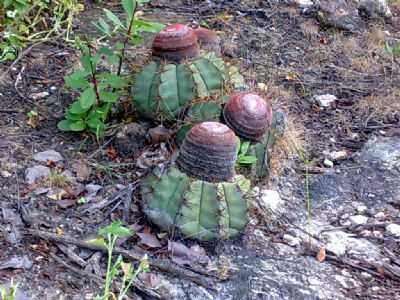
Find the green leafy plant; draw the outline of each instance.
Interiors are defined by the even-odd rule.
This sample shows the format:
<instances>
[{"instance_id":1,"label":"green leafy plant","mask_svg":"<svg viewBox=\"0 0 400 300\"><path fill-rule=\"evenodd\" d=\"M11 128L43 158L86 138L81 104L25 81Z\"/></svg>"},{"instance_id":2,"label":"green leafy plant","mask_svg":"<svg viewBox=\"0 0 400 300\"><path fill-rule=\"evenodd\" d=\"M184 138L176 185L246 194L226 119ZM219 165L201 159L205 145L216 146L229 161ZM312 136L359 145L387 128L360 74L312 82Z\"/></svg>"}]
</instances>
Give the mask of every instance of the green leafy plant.
<instances>
[{"instance_id":1,"label":"green leafy plant","mask_svg":"<svg viewBox=\"0 0 400 300\"><path fill-rule=\"evenodd\" d=\"M233 182L225 182L213 183L195 179L190 177L175 167L171 167L160 175L152 174L146 177L143 182L141 192L145 207L144 212L150 220L164 230L171 230L174 228L178 228L184 236L201 240L210 240L218 238L227 239L235 236L241 232L245 227L248 219L247 214L247 201L245 196L250 188L250 182L241 175L235 177Z\"/></svg>"},{"instance_id":2,"label":"green leafy plant","mask_svg":"<svg viewBox=\"0 0 400 300\"><path fill-rule=\"evenodd\" d=\"M95 54L90 42L83 43L78 41L78 45L82 52L81 62L82 68L65 78L65 85L70 88L80 93L80 97L70 106L65 115L65 119L58 123L58 129L65 131L71 131L80 132L88 129L95 134L98 138L102 136L107 126L107 122L112 106L126 91L129 81L121 76L122 67L128 42L132 42L135 45L141 44L142 40L140 33L145 32L157 32L163 28L162 24L142 20L137 17L135 13L138 3L143 3L148 1L123 0L122 5L125 11L127 18L125 22L121 21L118 16L106 9L104 10L107 18L106 22L102 17L96 25L103 35L101 38L106 38L111 37L117 34L121 34L125 37L123 42L118 42L112 47L101 47ZM117 71L100 71L102 64L106 64Z\"/></svg>"},{"instance_id":3,"label":"green leafy plant","mask_svg":"<svg viewBox=\"0 0 400 300\"><path fill-rule=\"evenodd\" d=\"M399 60L400 58L400 42L397 42L392 45L387 42L385 44L385 48L386 52L390 54L392 57L393 62L395 62L398 64L400 64Z\"/></svg>"},{"instance_id":4,"label":"green leafy plant","mask_svg":"<svg viewBox=\"0 0 400 300\"><path fill-rule=\"evenodd\" d=\"M72 29L72 23L75 16L85 8L78 0L57 0L53 1L43 0L4 0L0 5L0 61L12 60L16 58L19 51L29 44L45 41L55 36L63 36L68 42Z\"/></svg>"},{"instance_id":5,"label":"green leafy plant","mask_svg":"<svg viewBox=\"0 0 400 300\"><path fill-rule=\"evenodd\" d=\"M9 289L5 288L4 286L0 286L0 299L5 300L15 300L16 295L18 286L18 284L14 284L13 280L12 279L10 285Z\"/></svg>"},{"instance_id":6,"label":"green leafy plant","mask_svg":"<svg viewBox=\"0 0 400 300\"><path fill-rule=\"evenodd\" d=\"M258 158L252 155L248 155L248 151L250 146L250 142L248 141L240 141L239 139L240 146L237 148L239 149L238 152L237 164L242 165L251 165L256 163Z\"/></svg>"},{"instance_id":7,"label":"green leafy plant","mask_svg":"<svg viewBox=\"0 0 400 300\"><path fill-rule=\"evenodd\" d=\"M140 272L148 272L149 266L147 256L143 258L136 269L133 268L132 264L124 262L120 254L114 263L112 260L113 251L115 247L117 239L121 237L129 237L134 233L128 228L123 226L120 221L114 221L114 222L100 230L99 233L105 240L108 255L107 264L107 269L106 278L102 295L95 296L95 300L107 300L112 299L123 300L127 294L134 281ZM122 272L121 284L119 290L118 297L111 290L111 286L113 282Z\"/></svg>"}]
</instances>

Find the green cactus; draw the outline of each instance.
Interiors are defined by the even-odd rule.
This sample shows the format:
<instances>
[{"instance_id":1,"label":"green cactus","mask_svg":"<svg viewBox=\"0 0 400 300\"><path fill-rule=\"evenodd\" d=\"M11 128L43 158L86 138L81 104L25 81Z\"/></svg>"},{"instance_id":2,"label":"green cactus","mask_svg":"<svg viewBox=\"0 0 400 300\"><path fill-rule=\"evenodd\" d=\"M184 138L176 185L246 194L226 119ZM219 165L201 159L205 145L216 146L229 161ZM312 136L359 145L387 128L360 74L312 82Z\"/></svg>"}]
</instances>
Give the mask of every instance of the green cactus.
<instances>
[{"instance_id":1,"label":"green cactus","mask_svg":"<svg viewBox=\"0 0 400 300\"><path fill-rule=\"evenodd\" d=\"M181 113L184 109L192 104L200 102L213 102L217 101L223 93L228 84L234 89L242 89L245 85L243 76L241 76L237 68L224 63L224 61L213 53L208 53L204 52L200 58L179 64L163 64L152 62L143 68L137 77L133 89L133 98L135 107L140 115L148 118L159 119L159 118L173 120L179 117Z\"/></svg>"},{"instance_id":2,"label":"green cactus","mask_svg":"<svg viewBox=\"0 0 400 300\"><path fill-rule=\"evenodd\" d=\"M270 129L265 134L260 142L251 144L247 154L253 156L257 157L257 161L252 167L252 172L254 177L258 179L267 177L269 173L269 164L272 150L275 143L280 136L282 136L285 128L285 117L282 111L274 111L273 116L272 123Z\"/></svg>"},{"instance_id":3,"label":"green cactus","mask_svg":"<svg viewBox=\"0 0 400 300\"><path fill-rule=\"evenodd\" d=\"M212 183L191 178L176 168L172 166L160 176L150 174L144 181L141 190L142 198L144 202L144 212L150 220L164 230L171 230L177 227L184 236L204 241L219 238L227 239L235 236L241 232L245 227L248 221L247 212L247 201L245 196L248 192L250 187L249 181L242 176L238 176L234 178L233 182L228 182Z\"/></svg>"}]
</instances>

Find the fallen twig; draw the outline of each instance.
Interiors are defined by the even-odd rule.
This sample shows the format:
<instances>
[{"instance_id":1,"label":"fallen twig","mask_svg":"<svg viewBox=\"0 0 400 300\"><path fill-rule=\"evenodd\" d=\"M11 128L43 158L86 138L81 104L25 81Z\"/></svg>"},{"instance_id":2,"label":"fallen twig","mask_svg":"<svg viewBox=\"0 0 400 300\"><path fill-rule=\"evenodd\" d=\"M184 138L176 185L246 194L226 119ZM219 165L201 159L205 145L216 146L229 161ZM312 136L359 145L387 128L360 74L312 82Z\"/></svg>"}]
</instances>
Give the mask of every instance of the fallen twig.
<instances>
[{"instance_id":1,"label":"fallen twig","mask_svg":"<svg viewBox=\"0 0 400 300\"><path fill-rule=\"evenodd\" d=\"M182 279L188 280L201 286L211 290L215 290L215 283L206 277L212 277L215 279L219 279L217 276L203 269L194 267L188 268L184 268L166 259L149 259L149 266L155 268L160 271L179 277ZM70 237L57 235L53 233L32 229L27 229L26 232L32 236L57 243L61 243L67 245L75 245L84 248L105 252L107 252L106 248L87 243L86 241ZM143 257L143 255L131 250L127 250L117 247L113 250L113 254L118 254L131 261L140 261Z\"/></svg>"}]
</instances>

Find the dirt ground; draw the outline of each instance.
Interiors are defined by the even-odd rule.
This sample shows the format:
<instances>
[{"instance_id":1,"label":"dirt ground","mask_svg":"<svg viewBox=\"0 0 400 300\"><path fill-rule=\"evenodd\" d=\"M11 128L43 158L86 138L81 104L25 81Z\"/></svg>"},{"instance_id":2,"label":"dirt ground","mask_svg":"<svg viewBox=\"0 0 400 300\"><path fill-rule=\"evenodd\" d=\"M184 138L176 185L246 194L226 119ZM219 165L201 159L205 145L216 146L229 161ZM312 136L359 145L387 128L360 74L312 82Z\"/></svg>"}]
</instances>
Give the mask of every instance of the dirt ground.
<instances>
[{"instance_id":1,"label":"dirt ground","mask_svg":"<svg viewBox=\"0 0 400 300\"><path fill-rule=\"evenodd\" d=\"M182 22L205 25L219 32L224 42L224 58L240 66L245 77L253 87L273 101L275 106L285 110L291 119L291 132L304 147L306 154L316 167L322 167L327 151L344 150L352 153L360 149L371 135L384 131L386 135L397 134L400 128L400 67L384 49L388 31L393 39L400 38L399 23L386 23L379 20L366 22L357 34L322 26L312 15L303 15L297 7L268 1L219 1L220 5L211 7L207 1L183 1L154 1L144 9L144 17L165 23ZM16 218L27 226L27 222L21 211L29 211L30 226L53 232L79 236L92 234L112 220L123 218L123 204L115 208L111 205L88 214L83 210L88 207L76 205L76 200L59 202L33 192L36 188L25 183L25 169L36 164L31 157L37 152L53 149L61 153L66 160L53 166L58 170L75 170L81 164L90 171L81 184L96 183L103 187L97 199L105 199L136 181L140 172L136 167L136 160L140 153L132 157L123 157L114 152L113 143L114 136L119 127L135 119L132 115L132 107L123 106L125 110L115 119L112 129L104 139L98 142L92 135L61 133L56 126L74 95L63 87L63 77L71 72L78 62L74 48L58 40L34 46L12 69L6 81L0 85L0 172L0 201L4 221L7 208L13 210ZM35 295L36 299L73 299L72 295L92 295L98 291L98 284L92 280L86 280L54 259L51 255L64 256L64 252L53 243L24 234L23 230L16 230L15 244L6 240L4 232L14 230L5 221L0 226L0 261L13 256L28 256L34 265L30 269L10 268L0 270L0 283L15 277L27 294ZM90 30L88 23L97 17L105 6L115 10L117 6L110 4L91 4L76 23L78 33ZM125 221L153 232L140 212L138 200L135 196L132 211ZM323 109L311 100L314 95L332 94L338 98L333 109ZM143 58L147 51L145 47L139 50L131 49L130 68L134 68ZM39 115L38 128L32 128L28 123L27 113L35 109ZM129 241L129 246L143 252L146 247L139 246L137 238ZM278 160L292 159L293 152L283 150ZM147 144L141 151L155 150L159 146ZM11 64L0 64L0 72L4 72ZM166 251L164 246L155 255L163 256ZM395 18L400 18L400 9L394 9ZM260 83L265 84L267 90L260 90ZM104 258L97 262L104 269ZM40 97L40 92L48 92L48 96ZM214 251L212 246L206 245L206 249ZM297 161L300 170L303 162ZM145 300L152 297L141 295Z\"/></svg>"}]
</instances>

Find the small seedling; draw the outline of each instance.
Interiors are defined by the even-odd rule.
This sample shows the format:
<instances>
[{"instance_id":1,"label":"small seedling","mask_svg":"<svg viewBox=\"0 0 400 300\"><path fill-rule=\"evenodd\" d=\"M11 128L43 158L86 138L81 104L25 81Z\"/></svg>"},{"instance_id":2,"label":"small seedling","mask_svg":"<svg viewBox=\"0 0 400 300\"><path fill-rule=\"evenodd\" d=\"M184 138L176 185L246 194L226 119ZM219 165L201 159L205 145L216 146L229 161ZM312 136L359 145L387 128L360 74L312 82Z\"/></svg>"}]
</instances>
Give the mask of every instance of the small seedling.
<instances>
[{"instance_id":1,"label":"small seedling","mask_svg":"<svg viewBox=\"0 0 400 300\"><path fill-rule=\"evenodd\" d=\"M87 198L85 197L81 197L77 200L77 204L82 205L86 204L87 202Z\"/></svg>"},{"instance_id":2,"label":"small seedling","mask_svg":"<svg viewBox=\"0 0 400 300\"><path fill-rule=\"evenodd\" d=\"M28 117L27 123L28 125L35 129L38 126L39 122L39 116L37 112L38 111L32 110L27 113L27 119Z\"/></svg>"},{"instance_id":3,"label":"small seedling","mask_svg":"<svg viewBox=\"0 0 400 300\"><path fill-rule=\"evenodd\" d=\"M121 255L119 255L116 261L112 262L113 251L115 247L117 239L121 237L128 237L133 235L133 231L126 227L124 227L120 221L114 221L114 222L100 230L99 233L105 240L108 255L107 266L106 280L104 285L104 289L102 295L95 296L95 300L110 300L108 299L124 300L129 290L139 273L149 271L149 266L147 256L144 256L136 269L133 268L132 264L124 262ZM118 296L111 291L111 286L113 282L122 271L122 281L119 290Z\"/></svg>"},{"instance_id":4,"label":"small seedling","mask_svg":"<svg viewBox=\"0 0 400 300\"><path fill-rule=\"evenodd\" d=\"M0 286L0 299L3 300L15 300L16 295L18 286L18 284L14 284L13 280L11 280L10 286L8 290L5 286Z\"/></svg>"}]
</instances>

